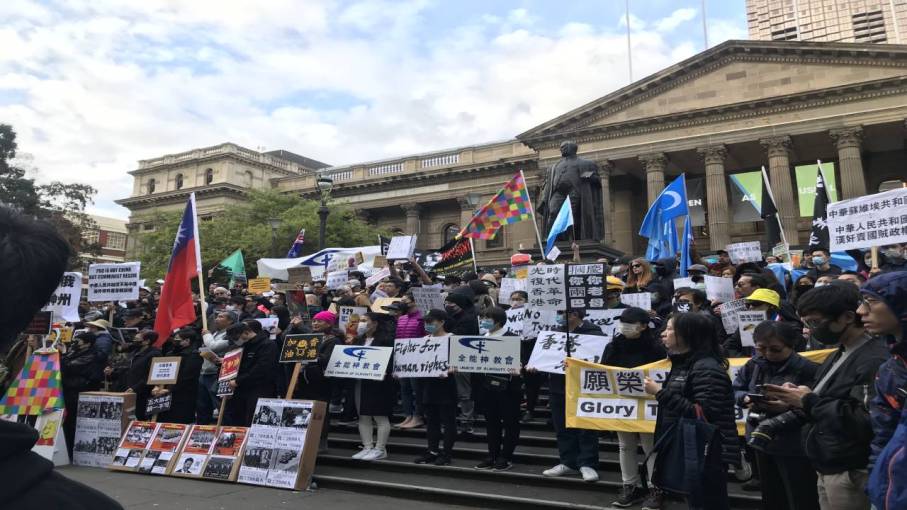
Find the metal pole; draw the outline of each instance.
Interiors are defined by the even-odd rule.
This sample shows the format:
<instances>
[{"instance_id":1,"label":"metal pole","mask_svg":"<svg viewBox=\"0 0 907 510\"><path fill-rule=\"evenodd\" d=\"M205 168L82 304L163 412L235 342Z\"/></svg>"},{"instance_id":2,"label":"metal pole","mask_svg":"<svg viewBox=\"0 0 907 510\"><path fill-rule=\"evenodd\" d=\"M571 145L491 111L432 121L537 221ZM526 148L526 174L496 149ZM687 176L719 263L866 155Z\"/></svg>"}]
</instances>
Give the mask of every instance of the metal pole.
<instances>
[{"instance_id":1,"label":"metal pole","mask_svg":"<svg viewBox=\"0 0 907 510\"><path fill-rule=\"evenodd\" d=\"M629 78L629 82L632 83L633 81L632 57L631 42L630 17L629 6L629 0L625 1L626 10L625 17L626 15L627 35L628 61Z\"/></svg>"},{"instance_id":2,"label":"metal pole","mask_svg":"<svg viewBox=\"0 0 907 510\"><path fill-rule=\"evenodd\" d=\"M702 16L702 23L704 42L704 50L709 48L707 27L706 8L706 0L702 0L701 4Z\"/></svg>"},{"instance_id":3,"label":"metal pole","mask_svg":"<svg viewBox=\"0 0 907 510\"><path fill-rule=\"evenodd\" d=\"M318 211L320 221L319 236L319 251L324 250L326 245L326 223L329 212L329 210L327 206L323 195L322 194L321 205Z\"/></svg>"},{"instance_id":4,"label":"metal pole","mask_svg":"<svg viewBox=\"0 0 907 510\"><path fill-rule=\"evenodd\" d=\"M278 258L277 245L277 238L276 229L272 227L272 237L271 250L272 258Z\"/></svg>"}]
</instances>

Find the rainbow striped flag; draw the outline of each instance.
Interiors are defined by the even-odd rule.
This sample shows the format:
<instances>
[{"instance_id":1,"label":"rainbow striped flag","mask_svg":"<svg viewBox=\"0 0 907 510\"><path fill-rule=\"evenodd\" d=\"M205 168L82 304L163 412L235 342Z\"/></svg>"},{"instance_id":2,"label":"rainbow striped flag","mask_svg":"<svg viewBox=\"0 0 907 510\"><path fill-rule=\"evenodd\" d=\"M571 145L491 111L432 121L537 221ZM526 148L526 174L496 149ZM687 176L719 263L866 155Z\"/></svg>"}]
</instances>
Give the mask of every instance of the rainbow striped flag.
<instances>
[{"instance_id":1,"label":"rainbow striped flag","mask_svg":"<svg viewBox=\"0 0 907 510\"><path fill-rule=\"evenodd\" d=\"M64 409L60 368L60 356L58 352L44 352L36 351L27 360L18 376L13 382L0 402L0 414L25 415L41 415L47 410Z\"/></svg>"},{"instance_id":2,"label":"rainbow striped flag","mask_svg":"<svg viewBox=\"0 0 907 510\"><path fill-rule=\"evenodd\" d=\"M518 172L488 203L479 209L471 220L461 231L458 236L479 239L493 239L497 232L503 225L510 224L525 220L532 220L532 213L528 191L522 172Z\"/></svg>"}]
</instances>

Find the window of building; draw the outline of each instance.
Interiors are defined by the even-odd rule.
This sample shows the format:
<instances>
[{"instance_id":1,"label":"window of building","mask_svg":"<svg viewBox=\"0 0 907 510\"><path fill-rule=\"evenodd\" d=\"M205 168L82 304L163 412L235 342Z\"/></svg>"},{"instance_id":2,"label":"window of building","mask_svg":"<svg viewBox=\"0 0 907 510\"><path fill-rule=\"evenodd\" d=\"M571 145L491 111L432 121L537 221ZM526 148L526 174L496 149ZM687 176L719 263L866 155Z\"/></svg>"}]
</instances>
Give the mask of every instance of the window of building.
<instances>
[{"instance_id":1,"label":"window of building","mask_svg":"<svg viewBox=\"0 0 907 510\"><path fill-rule=\"evenodd\" d=\"M176 175L175 182L175 186L177 190L181 189L182 188L184 183L183 174L182 175L181 173Z\"/></svg>"},{"instance_id":2,"label":"window of building","mask_svg":"<svg viewBox=\"0 0 907 510\"><path fill-rule=\"evenodd\" d=\"M93 229L84 233L83 238L87 244L92 245L90 244L95 244L99 242L99 235L100 231L97 229Z\"/></svg>"},{"instance_id":3,"label":"window of building","mask_svg":"<svg viewBox=\"0 0 907 510\"><path fill-rule=\"evenodd\" d=\"M486 249L495 249L504 247L504 238L505 234L503 228L500 228L494 238L486 240Z\"/></svg>"},{"instance_id":4,"label":"window of building","mask_svg":"<svg viewBox=\"0 0 907 510\"><path fill-rule=\"evenodd\" d=\"M148 194L151 194L155 192L156 184L156 180L152 178L148 180L147 185L147 190Z\"/></svg>"},{"instance_id":5,"label":"window of building","mask_svg":"<svg viewBox=\"0 0 907 510\"><path fill-rule=\"evenodd\" d=\"M213 169L209 168L205 170L205 184L208 185L212 184L214 177L214 173Z\"/></svg>"},{"instance_id":6,"label":"window of building","mask_svg":"<svg viewBox=\"0 0 907 510\"><path fill-rule=\"evenodd\" d=\"M125 233L115 232L108 232L106 239L105 248L117 250L125 250L126 244L127 235Z\"/></svg>"},{"instance_id":7,"label":"window of building","mask_svg":"<svg viewBox=\"0 0 907 510\"><path fill-rule=\"evenodd\" d=\"M443 244L446 244L456 237L460 230L458 226L453 224L449 224L444 227L442 235L443 239Z\"/></svg>"},{"instance_id":8,"label":"window of building","mask_svg":"<svg viewBox=\"0 0 907 510\"><path fill-rule=\"evenodd\" d=\"M155 227L153 223L147 223L143 224L143 230L146 231L151 231L155 230Z\"/></svg>"}]
</instances>

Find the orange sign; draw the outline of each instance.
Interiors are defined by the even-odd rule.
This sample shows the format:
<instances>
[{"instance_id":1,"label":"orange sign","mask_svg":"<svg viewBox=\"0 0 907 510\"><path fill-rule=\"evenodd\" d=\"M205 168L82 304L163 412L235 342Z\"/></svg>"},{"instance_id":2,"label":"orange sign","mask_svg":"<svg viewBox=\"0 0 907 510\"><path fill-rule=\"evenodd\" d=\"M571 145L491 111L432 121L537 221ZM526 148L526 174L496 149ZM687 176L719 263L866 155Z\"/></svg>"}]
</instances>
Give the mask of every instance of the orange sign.
<instances>
[{"instance_id":1,"label":"orange sign","mask_svg":"<svg viewBox=\"0 0 907 510\"><path fill-rule=\"evenodd\" d=\"M228 381L236 378L239 370L243 349L237 349L228 352L224 355L219 375L219 381Z\"/></svg>"}]
</instances>

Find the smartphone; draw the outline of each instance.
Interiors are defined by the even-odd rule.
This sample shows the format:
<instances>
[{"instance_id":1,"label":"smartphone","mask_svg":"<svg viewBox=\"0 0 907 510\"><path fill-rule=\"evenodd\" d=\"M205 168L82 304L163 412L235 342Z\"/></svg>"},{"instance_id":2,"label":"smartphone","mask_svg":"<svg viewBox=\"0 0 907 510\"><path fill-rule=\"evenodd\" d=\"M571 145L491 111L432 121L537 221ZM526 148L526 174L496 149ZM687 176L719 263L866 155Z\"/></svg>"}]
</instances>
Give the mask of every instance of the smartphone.
<instances>
[{"instance_id":1,"label":"smartphone","mask_svg":"<svg viewBox=\"0 0 907 510\"><path fill-rule=\"evenodd\" d=\"M768 399L767 398L764 394L758 393L749 393L745 396L752 402L764 401Z\"/></svg>"}]
</instances>

